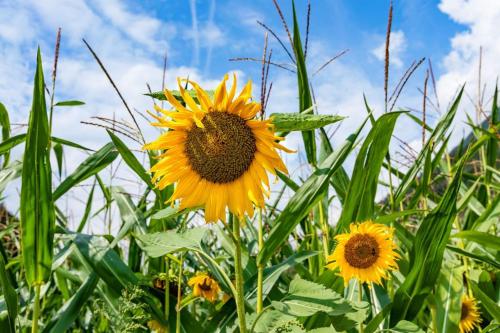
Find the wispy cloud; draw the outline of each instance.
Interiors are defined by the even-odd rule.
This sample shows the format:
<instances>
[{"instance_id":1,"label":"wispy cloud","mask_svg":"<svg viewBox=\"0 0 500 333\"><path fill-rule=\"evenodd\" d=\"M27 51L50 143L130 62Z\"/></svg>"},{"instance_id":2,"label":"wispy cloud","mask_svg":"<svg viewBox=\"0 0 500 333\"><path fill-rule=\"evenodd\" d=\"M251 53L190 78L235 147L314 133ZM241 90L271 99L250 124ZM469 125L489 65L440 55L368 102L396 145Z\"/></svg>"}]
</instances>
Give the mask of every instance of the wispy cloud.
<instances>
[{"instance_id":1,"label":"wispy cloud","mask_svg":"<svg viewBox=\"0 0 500 333\"><path fill-rule=\"evenodd\" d=\"M390 35L390 42L389 46L390 56L390 63L400 69L403 65L403 61L401 57L406 50L407 46L406 38L404 33L401 29L396 31L392 31ZM383 61L385 60L385 41L384 41L371 51L372 53L378 60Z\"/></svg>"}]
</instances>

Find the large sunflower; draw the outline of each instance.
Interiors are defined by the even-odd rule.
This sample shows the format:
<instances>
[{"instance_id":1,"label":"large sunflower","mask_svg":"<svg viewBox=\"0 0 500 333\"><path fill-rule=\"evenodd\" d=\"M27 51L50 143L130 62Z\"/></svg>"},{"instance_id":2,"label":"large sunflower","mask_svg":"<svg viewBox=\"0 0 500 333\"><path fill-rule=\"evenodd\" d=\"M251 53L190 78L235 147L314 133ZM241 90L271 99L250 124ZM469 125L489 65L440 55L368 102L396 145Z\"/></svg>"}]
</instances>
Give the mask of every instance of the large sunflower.
<instances>
[{"instance_id":1,"label":"large sunflower","mask_svg":"<svg viewBox=\"0 0 500 333\"><path fill-rule=\"evenodd\" d=\"M335 237L338 243L334 251L328 258L328 262L327 267L332 270L339 268L340 274L344 279L346 286L351 278L355 278L362 282L373 282L380 284L382 279L387 277L387 271L397 269L396 259L400 256L394 251L396 246L393 240L393 230L385 225L374 223L370 220L359 224L350 224L350 233L340 234Z\"/></svg>"},{"instance_id":2,"label":"large sunflower","mask_svg":"<svg viewBox=\"0 0 500 333\"><path fill-rule=\"evenodd\" d=\"M196 99L183 88L183 84L178 80L180 94L183 102L176 99L167 89L164 93L174 110L167 111L155 106L161 116L151 115L159 121L153 125L170 129L144 148L150 150L166 150L159 157L159 161L150 170L154 173L153 180L158 188L162 189L173 183L178 183L170 201L180 199L180 207L184 208L201 206L205 208L205 220L212 223L219 219L225 221L226 208L241 218L246 213L252 218L254 210L253 205L264 207L264 195L269 196L269 183L267 172L275 173L275 169L288 173L276 149L291 151L277 143L284 138L276 136L271 121L255 119L261 108L260 103L251 101L252 83L248 82L236 99L236 75L230 90L226 89L227 74L216 89L212 99L196 82L188 81L196 92Z\"/></svg>"},{"instance_id":3,"label":"large sunflower","mask_svg":"<svg viewBox=\"0 0 500 333\"><path fill-rule=\"evenodd\" d=\"M462 298L461 313L461 317L460 321L459 326L460 333L468 333L473 331L475 327L478 327L481 321L480 313L478 307L477 302L473 297L469 297L465 294Z\"/></svg>"},{"instance_id":4,"label":"large sunflower","mask_svg":"<svg viewBox=\"0 0 500 333\"><path fill-rule=\"evenodd\" d=\"M208 275L205 273L198 272L197 274L188 281L188 285L193 288L193 295L197 297L202 297L210 301L210 302L214 302L218 297L220 291L220 287L218 283Z\"/></svg>"}]
</instances>

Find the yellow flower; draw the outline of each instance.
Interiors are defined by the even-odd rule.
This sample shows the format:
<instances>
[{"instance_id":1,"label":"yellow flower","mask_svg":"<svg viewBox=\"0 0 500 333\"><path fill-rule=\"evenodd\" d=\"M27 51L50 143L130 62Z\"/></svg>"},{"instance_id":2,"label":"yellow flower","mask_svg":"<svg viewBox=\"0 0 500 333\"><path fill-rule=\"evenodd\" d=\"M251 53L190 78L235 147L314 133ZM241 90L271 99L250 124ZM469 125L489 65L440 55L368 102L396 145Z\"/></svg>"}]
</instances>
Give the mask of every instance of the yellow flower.
<instances>
[{"instance_id":1,"label":"yellow flower","mask_svg":"<svg viewBox=\"0 0 500 333\"><path fill-rule=\"evenodd\" d=\"M465 333L472 332L475 327L479 327L481 320L479 309L476 301L473 297L469 297L465 294L462 298L461 315L459 326L460 333Z\"/></svg>"},{"instance_id":2,"label":"yellow flower","mask_svg":"<svg viewBox=\"0 0 500 333\"><path fill-rule=\"evenodd\" d=\"M183 84L178 80L179 88L183 103L179 102L167 89L164 93L167 99L174 109L169 111L154 106L161 116L151 114L158 122L151 125L171 129L162 134L154 141L143 147L149 150L166 150L159 157L159 161L151 169L154 184L161 189L173 183L178 183L170 201L181 199L180 207L184 208L201 206L205 207L205 218L207 222L225 221L226 207L240 218L246 213L252 218L254 210L253 205L264 207L264 195L269 196L269 183L267 172L275 174L275 170L288 172L276 149L292 152L278 143L282 138L275 135L273 125L270 120L261 120L255 118L261 107L260 103L250 101L252 85L250 80L236 98L236 75L230 90L226 89L227 74L216 89L212 99L196 82L188 81L196 92L196 100L183 88Z\"/></svg>"},{"instance_id":3,"label":"yellow flower","mask_svg":"<svg viewBox=\"0 0 500 333\"><path fill-rule=\"evenodd\" d=\"M350 233L340 234L335 237L338 243L334 251L328 258L328 262L327 267L332 270L339 268L340 274L343 278L346 286L351 278L355 278L362 282L374 282L380 285L382 278L387 278L389 270L397 269L396 259L400 256L394 251L396 246L393 240L393 230L385 225L374 223L371 221L367 221L360 224L350 224Z\"/></svg>"},{"instance_id":4,"label":"yellow flower","mask_svg":"<svg viewBox=\"0 0 500 333\"><path fill-rule=\"evenodd\" d=\"M204 298L210 301L210 302L214 302L217 298L220 291L219 284L207 274L198 272L197 274L188 281L188 285L193 288L193 295L197 297L199 296Z\"/></svg>"}]
</instances>

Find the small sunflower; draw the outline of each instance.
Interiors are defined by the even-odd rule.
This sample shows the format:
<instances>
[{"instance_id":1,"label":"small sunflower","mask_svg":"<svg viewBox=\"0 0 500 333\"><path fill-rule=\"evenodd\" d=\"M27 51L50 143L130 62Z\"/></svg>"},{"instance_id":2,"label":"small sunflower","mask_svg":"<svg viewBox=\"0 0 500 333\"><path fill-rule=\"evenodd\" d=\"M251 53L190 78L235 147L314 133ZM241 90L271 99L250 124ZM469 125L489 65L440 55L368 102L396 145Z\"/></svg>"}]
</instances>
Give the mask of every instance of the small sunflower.
<instances>
[{"instance_id":1,"label":"small sunflower","mask_svg":"<svg viewBox=\"0 0 500 333\"><path fill-rule=\"evenodd\" d=\"M216 89L212 98L196 82L188 81L196 92L196 100L185 90L179 78L178 83L183 103L179 102L167 89L163 92L174 109L168 111L155 106L161 116L151 114L158 122L151 125L170 129L143 148L150 150L165 150L159 157L159 161L150 170L153 174L153 181L160 190L173 183L178 183L169 202L180 199L180 208L184 208L201 206L205 208L205 218L207 222L225 221L226 207L240 218L246 213L252 218L254 210L253 205L264 207L264 195L269 196L269 182L267 172L275 174L275 169L287 173L287 170L276 149L292 152L279 143L283 138L276 136L270 119L264 120L256 119L256 115L261 109L260 103L251 101L252 82L248 82L236 99L236 75L234 75L233 84L229 90L226 89L227 74Z\"/></svg>"},{"instance_id":2,"label":"small sunflower","mask_svg":"<svg viewBox=\"0 0 500 333\"><path fill-rule=\"evenodd\" d=\"M461 312L461 316L459 326L460 333L468 333L473 331L475 327L479 327L481 320L479 309L475 298L464 295L462 298Z\"/></svg>"},{"instance_id":3,"label":"small sunflower","mask_svg":"<svg viewBox=\"0 0 500 333\"><path fill-rule=\"evenodd\" d=\"M396 259L400 256L394 251L396 246L393 240L393 230L385 225L374 223L370 220L359 224L350 224L350 233L340 234L335 237L338 243L334 251L328 258L327 268L332 270L339 268L340 274L344 279L346 286L351 278L355 278L363 282L374 282L380 285L382 278L387 278L387 271L397 269Z\"/></svg>"},{"instance_id":4,"label":"small sunflower","mask_svg":"<svg viewBox=\"0 0 500 333\"><path fill-rule=\"evenodd\" d=\"M210 302L214 302L217 298L219 294L220 290L219 284L207 274L198 272L197 274L188 281L188 285L193 288L193 295L197 297L199 296L204 298L210 301Z\"/></svg>"}]
</instances>

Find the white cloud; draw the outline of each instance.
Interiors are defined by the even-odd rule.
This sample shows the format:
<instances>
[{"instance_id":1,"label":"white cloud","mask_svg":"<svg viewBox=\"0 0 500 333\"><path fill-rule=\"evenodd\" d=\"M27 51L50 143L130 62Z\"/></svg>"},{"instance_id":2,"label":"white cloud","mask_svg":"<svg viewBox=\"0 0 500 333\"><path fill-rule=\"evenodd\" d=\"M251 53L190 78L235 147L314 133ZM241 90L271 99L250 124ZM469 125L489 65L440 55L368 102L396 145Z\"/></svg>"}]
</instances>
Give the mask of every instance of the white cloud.
<instances>
[{"instance_id":1,"label":"white cloud","mask_svg":"<svg viewBox=\"0 0 500 333\"><path fill-rule=\"evenodd\" d=\"M391 31L390 38L390 44L389 48L390 54L390 63L400 69L403 65L403 61L401 58L407 47L407 43L405 35L402 30ZM378 60L383 61L385 60L385 40L378 46L372 50L372 53Z\"/></svg>"},{"instance_id":2,"label":"white cloud","mask_svg":"<svg viewBox=\"0 0 500 333\"><path fill-rule=\"evenodd\" d=\"M466 82L470 97L477 98L477 87L480 47L483 47L482 70L482 84L486 83L490 90L486 90L487 95L491 93L492 88L500 72L500 43L498 43L498 37L500 17L500 1L492 0L442 0L439 6L440 10L450 16L451 19L466 26L465 30L456 34L451 40L451 51L447 54L442 62L444 72L438 80L438 91L443 101L449 101L461 85Z\"/></svg>"}]
</instances>

